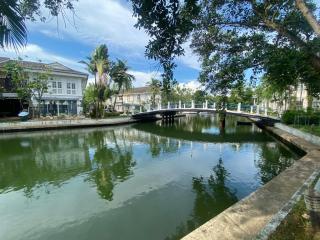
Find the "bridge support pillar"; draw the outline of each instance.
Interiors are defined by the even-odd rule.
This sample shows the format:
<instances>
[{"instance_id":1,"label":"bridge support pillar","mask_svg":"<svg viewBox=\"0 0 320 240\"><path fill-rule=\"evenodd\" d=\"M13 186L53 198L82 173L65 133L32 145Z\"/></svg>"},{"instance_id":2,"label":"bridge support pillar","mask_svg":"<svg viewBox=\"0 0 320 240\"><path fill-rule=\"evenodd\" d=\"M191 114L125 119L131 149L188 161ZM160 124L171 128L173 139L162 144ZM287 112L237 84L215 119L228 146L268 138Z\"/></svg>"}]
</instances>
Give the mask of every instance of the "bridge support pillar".
<instances>
[{"instance_id":1,"label":"bridge support pillar","mask_svg":"<svg viewBox=\"0 0 320 240\"><path fill-rule=\"evenodd\" d=\"M195 104L193 99L191 103L191 108L195 108Z\"/></svg>"},{"instance_id":2,"label":"bridge support pillar","mask_svg":"<svg viewBox=\"0 0 320 240\"><path fill-rule=\"evenodd\" d=\"M240 112L241 112L241 103L238 103L238 106L237 111Z\"/></svg>"},{"instance_id":3,"label":"bridge support pillar","mask_svg":"<svg viewBox=\"0 0 320 240\"><path fill-rule=\"evenodd\" d=\"M250 114L253 114L253 106L250 106Z\"/></svg>"},{"instance_id":4,"label":"bridge support pillar","mask_svg":"<svg viewBox=\"0 0 320 240\"><path fill-rule=\"evenodd\" d=\"M179 109L181 109L181 101L179 101Z\"/></svg>"},{"instance_id":5,"label":"bridge support pillar","mask_svg":"<svg viewBox=\"0 0 320 240\"><path fill-rule=\"evenodd\" d=\"M256 109L256 114L260 114L260 106L258 104L256 107L257 111Z\"/></svg>"}]
</instances>

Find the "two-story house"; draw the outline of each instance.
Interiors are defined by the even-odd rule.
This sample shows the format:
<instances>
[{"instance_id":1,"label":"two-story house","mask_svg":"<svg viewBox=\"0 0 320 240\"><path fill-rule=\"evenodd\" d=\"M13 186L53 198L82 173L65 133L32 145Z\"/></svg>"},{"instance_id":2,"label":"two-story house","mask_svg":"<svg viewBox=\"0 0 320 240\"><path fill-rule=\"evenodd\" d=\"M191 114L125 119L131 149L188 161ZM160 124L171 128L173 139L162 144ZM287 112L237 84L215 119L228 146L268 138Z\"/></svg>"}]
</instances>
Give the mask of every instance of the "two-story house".
<instances>
[{"instance_id":1,"label":"two-story house","mask_svg":"<svg viewBox=\"0 0 320 240\"><path fill-rule=\"evenodd\" d=\"M135 110L139 110L140 106L146 108L151 107L153 100L152 101L153 95L152 91L150 87L146 86L147 87L141 87L133 88L117 96L115 107L115 110L119 112L131 112ZM156 96L154 96L154 104L156 105L161 102L161 98L160 94L156 94ZM112 102L114 102L114 97L112 97Z\"/></svg>"},{"instance_id":2,"label":"two-story house","mask_svg":"<svg viewBox=\"0 0 320 240\"><path fill-rule=\"evenodd\" d=\"M55 115L66 114L71 115L80 114L82 111L82 104L83 92L86 86L88 78L88 74L77 71L67 67L57 62L48 64L40 62L20 61L19 63L27 74L27 81L33 81L36 75L44 71L44 68L49 73L48 86L48 90L43 95L41 104L41 113L45 115ZM14 116L23 109L40 106L34 96L31 98L31 102L25 102L22 104L18 97L18 95L15 91L11 80L4 72L4 68L7 63L12 60L8 58L0 58L0 88L2 87L0 94L0 115Z\"/></svg>"}]
</instances>

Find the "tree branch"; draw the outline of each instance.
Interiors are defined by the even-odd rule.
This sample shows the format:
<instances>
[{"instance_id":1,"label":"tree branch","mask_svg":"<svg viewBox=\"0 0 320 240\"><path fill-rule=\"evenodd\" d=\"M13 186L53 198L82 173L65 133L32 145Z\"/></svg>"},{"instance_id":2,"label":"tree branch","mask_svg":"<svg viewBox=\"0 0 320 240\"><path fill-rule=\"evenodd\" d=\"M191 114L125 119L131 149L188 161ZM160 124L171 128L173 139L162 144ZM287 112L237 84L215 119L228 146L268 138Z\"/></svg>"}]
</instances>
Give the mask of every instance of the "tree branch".
<instances>
[{"instance_id":1,"label":"tree branch","mask_svg":"<svg viewBox=\"0 0 320 240\"><path fill-rule=\"evenodd\" d=\"M307 21L311 27L320 38L320 24L317 20L316 18L309 9L303 0L295 0L296 6L302 13L304 17Z\"/></svg>"}]
</instances>

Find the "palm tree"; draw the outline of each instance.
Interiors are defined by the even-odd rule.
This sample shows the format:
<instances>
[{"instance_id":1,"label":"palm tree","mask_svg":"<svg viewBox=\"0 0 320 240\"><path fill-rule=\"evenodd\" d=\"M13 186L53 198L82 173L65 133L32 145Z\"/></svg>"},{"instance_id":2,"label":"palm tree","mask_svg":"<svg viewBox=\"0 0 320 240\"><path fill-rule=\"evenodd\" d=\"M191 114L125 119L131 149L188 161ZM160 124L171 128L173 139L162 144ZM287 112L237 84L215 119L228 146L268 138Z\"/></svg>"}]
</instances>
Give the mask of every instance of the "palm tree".
<instances>
[{"instance_id":1,"label":"palm tree","mask_svg":"<svg viewBox=\"0 0 320 240\"><path fill-rule=\"evenodd\" d=\"M80 63L86 64L88 72L94 75L95 79L96 99L97 97L96 106L96 118L98 118L98 112L100 112L100 106L101 106L103 101L104 101L105 92L106 88L109 88L110 82L107 81L107 77L109 72L109 64L110 66L109 60L108 49L106 45L102 44L96 48L91 57L87 57L87 61L80 61Z\"/></svg>"},{"instance_id":2,"label":"palm tree","mask_svg":"<svg viewBox=\"0 0 320 240\"><path fill-rule=\"evenodd\" d=\"M113 109L115 109L116 100L119 93L120 93L121 90L123 95L124 91L132 88L132 81L135 79L134 76L128 73L129 68L124 61L118 60L117 61L114 65L113 63L113 65L110 72L110 75L115 85L115 94L113 106ZM123 97L122 99L122 105L123 103Z\"/></svg>"},{"instance_id":3,"label":"palm tree","mask_svg":"<svg viewBox=\"0 0 320 240\"><path fill-rule=\"evenodd\" d=\"M161 81L157 79L153 78L150 79L152 80L147 83L151 90L152 94L151 99L151 103L152 107L155 107L156 101L156 96L160 94L161 90Z\"/></svg>"},{"instance_id":4,"label":"palm tree","mask_svg":"<svg viewBox=\"0 0 320 240\"><path fill-rule=\"evenodd\" d=\"M3 48L6 46L11 46L15 48L21 47L26 44L27 32L26 26L24 22L24 18L20 10L18 5L18 1L14 0L1 0L0 3L0 47Z\"/></svg>"}]
</instances>

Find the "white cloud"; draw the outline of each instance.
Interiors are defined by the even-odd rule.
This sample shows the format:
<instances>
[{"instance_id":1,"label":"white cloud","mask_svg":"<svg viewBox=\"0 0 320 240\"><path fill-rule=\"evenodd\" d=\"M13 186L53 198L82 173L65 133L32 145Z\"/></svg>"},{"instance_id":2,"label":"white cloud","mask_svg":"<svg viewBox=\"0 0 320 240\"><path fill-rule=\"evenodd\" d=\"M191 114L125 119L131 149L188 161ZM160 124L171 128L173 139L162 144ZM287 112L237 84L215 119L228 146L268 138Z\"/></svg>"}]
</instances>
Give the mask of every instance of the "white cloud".
<instances>
[{"instance_id":1,"label":"white cloud","mask_svg":"<svg viewBox=\"0 0 320 240\"><path fill-rule=\"evenodd\" d=\"M7 49L6 51L0 50L0 56L7 57L15 59L19 57L20 57L24 60L31 61L37 61L35 62L41 61L47 63L58 62L71 68L77 70L84 72L86 72L84 67L83 64L78 63L76 60L57 55L46 50L35 44L29 44L23 49L22 49L18 52L17 52L13 49Z\"/></svg>"},{"instance_id":2,"label":"white cloud","mask_svg":"<svg viewBox=\"0 0 320 240\"><path fill-rule=\"evenodd\" d=\"M194 53L190 47L190 41L189 41L182 45L182 46L184 49L184 55L179 57L178 60L179 61L187 66L196 70L201 70L201 64L199 60L199 57Z\"/></svg>"},{"instance_id":3,"label":"white cloud","mask_svg":"<svg viewBox=\"0 0 320 240\"><path fill-rule=\"evenodd\" d=\"M138 51L143 57L144 52L144 48L149 38L145 32L134 27L136 20L132 15L132 11L119 1L115 0L95 0L93 1L85 0L83 1L75 2L74 4L76 16L73 18L72 14L69 12L64 22L60 17L58 26L56 21L52 20L44 23L38 22L34 23L30 22L28 26L30 30L39 31L51 37L54 36L59 38L63 38L67 37L84 43L93 46L103 43L105 43L114 49L121 48L121 50L125 49L131 54Z\"/></svg>"},{"instance_id":4,"label":"white cloud","mask_svg":"<svg viewBox=\"0 0 320 240\"><path fill-rule=\"evenodd\" d=\"M182 87L187 88L193 91L199 90L203 90L203 86L198 82L200 81L194 80L189 80L191 81L187 81L184 83L179 83L179 86Z\"/></svg>"},{"instance_id":5,"label":"white cloud","mask_svg":"<svg viewBox=\"0 0 320 240\"><path fill-rule=\"evenodd\" d=\"M136 71L130 70L129 73L135 76L135 81L133 83L134 87L139 87L146 86L147 84L151 79L152 78L158 78L159 80L161 74L160 73L155 71L149 72Z\"/></svg>"}]
</instances>

